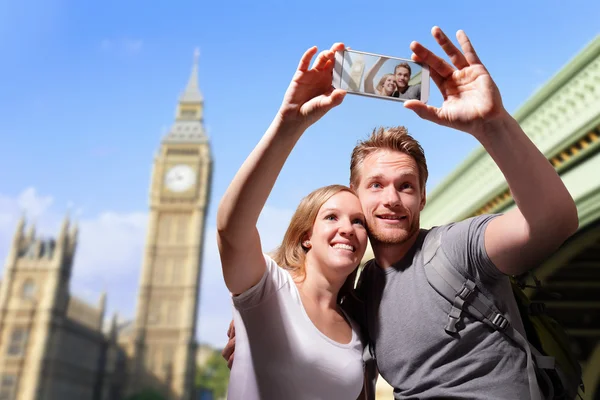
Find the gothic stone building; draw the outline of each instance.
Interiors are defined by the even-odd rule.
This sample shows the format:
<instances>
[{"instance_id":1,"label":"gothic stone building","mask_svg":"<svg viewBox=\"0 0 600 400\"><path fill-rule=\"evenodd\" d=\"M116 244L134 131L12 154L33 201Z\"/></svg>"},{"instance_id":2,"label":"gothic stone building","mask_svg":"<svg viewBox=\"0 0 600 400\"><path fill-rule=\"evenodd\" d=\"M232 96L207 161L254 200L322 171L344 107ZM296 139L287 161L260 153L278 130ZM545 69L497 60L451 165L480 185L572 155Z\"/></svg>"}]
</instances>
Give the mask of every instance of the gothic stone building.
<instances>
[{"instance_id":1,"label":"gothic stone building","mask_svg":"<svg viewBox=\"0 0 600 400\"><path fill-rule=\"evenodd\" d=\"M37 238L32 225L26 230L24 217L19 221L6 262L0 287L0 400L119 400L149 390L160 393L168 400L192 400L194 393L196 347L195 336L204 228L210 189L212 164L209 143L203 127L203 98L198 87L197 52L191 76L179 101L174 124L163 140L154 161L150 190L150 212L135 319L119 325L113 316L109 329L104 329L106 295L102 294L97 305L90 305L70 293L69 286L78 237L78 227L65 218L57 237L52 239Z\"/></svg>"}]
</instances>

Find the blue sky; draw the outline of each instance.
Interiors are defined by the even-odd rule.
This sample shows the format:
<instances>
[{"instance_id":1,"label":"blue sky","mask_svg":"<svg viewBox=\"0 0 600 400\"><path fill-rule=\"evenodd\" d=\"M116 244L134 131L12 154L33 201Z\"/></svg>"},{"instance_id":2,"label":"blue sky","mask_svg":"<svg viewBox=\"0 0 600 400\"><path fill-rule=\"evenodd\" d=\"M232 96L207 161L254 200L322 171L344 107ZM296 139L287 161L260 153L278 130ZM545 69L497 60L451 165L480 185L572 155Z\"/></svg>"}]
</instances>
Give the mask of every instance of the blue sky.
<instances>
[{"instance_id":1,"label":"blue sky","mask_svg":"<svg viewBox=\"0 0 600 400\"><path fill-rule=\"evenodd\" d=\"M205 119L214 159L213 188L208 218L198 335L200 341L222 346L231 314L226 290L222 284L214 240L216 206L231 178L269 124L303 52L313 44L325 49L338 40L357 50L410 58L409 43L416 39L438 52L429 30L437 24L453 38L457 29L464 29L501 90L505 107L512 113L598 34L599 3L594 1L556 1L452 2L412 2L405 6L397 2L315 2L311 1L217 2L184 1L162 2L121 1L81 2L62 0L26 1L0 0L0 138L0 257L4 259L18 215L23 208L37 223L41 233L54 235L67 208L82 225L73 281L73 293L95 301L101 290L107 290L109 310L120 310L125 318L134 313L147 211L150 169L161 138L173 121L177 99L188 80L195 46L200 48L199 83L205 98ZM259 223L266 250L275 246L300 198L318 186L347 181L349 154L355 143L377 126L406 125L425 148L430 170L429 191L478 145L470 136L420 120L399 103L348 95L343 103L305 133L284 168ZM434 87L429 104L439 105L442 98Z\"/></svg>"}]
</instances>

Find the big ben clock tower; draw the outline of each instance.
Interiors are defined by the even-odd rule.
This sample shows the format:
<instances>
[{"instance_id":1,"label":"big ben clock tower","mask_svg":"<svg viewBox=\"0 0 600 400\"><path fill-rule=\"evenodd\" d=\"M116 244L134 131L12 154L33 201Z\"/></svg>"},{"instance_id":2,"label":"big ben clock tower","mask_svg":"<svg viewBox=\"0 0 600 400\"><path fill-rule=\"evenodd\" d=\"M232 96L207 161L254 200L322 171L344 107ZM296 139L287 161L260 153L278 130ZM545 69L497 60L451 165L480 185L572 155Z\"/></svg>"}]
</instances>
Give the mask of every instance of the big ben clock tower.
<instances>
[{"instance_id":1,"label":"big ben clock tower","mask_svg":"<svg viewBox=\"0 0 600 400\"><path fill-rule=\"evenodd\" d=\"M198 50L196 50L191 75L177 107L175 121L170 130L163 140L154 161L150 191L150 212L136 312L134 342L132 346L133 358L130 368L128 393L132 394L147 389L159 391L170 400L191 400L193 393L196 347L195 337L204 229L211 184L212 164L209 143L203 125L203 99L198 86Z\"/></svg>"}]
</instances>

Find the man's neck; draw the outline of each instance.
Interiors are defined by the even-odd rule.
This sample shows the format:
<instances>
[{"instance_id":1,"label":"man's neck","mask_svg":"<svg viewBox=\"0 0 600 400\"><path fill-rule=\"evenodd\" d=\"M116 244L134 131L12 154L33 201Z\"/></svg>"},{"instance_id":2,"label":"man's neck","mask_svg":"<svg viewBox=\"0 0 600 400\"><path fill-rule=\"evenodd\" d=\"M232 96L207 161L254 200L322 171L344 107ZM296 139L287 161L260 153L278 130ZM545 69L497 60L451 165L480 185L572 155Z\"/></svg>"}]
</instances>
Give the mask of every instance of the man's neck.
<instances>
[{"instance_id":1,"label":"man's neck","mask_svg":"<svg viewBox=\"0 0 600 400\"><path fill-rule=\"evenodd\" d=\"M384 269L388 268L405 257L414 245L419 235L420 230L417 230L412 236L403 243L395 244L389 244L378 242L372 242L371 244L376 261L379 266Z\"/></svg>"}]
</instances>

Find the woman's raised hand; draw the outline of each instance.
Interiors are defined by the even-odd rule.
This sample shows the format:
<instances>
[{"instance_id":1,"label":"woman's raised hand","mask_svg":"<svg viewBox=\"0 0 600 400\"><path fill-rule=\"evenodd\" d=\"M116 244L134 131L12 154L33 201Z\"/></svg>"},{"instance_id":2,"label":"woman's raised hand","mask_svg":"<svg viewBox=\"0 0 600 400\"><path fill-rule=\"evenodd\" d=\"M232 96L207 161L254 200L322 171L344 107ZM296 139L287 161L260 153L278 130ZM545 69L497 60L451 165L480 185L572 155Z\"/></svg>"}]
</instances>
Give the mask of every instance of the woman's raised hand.
<instances>
[{"instance_id":1,"label":"woman's raised hand","mask_svg":"<svg viewBox=\"0 0 600 400\"><path fill-rule=\"evenodd\" d=\"M280 118L284 124L293 124L300 128L305 129L317 121L331 109L341 103L345 97L346 91L332 87L332 75L335 62L335 52L344 50L344 44L336 43L328 50L323 51L318 55L311 68L309 68L311 60L317 52L316 45L305 52L301 59L296 72L285 94L279 113Z\"/></svg>"}]
</instances>

